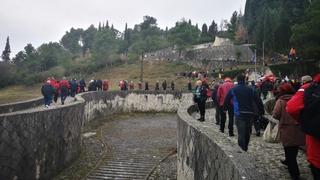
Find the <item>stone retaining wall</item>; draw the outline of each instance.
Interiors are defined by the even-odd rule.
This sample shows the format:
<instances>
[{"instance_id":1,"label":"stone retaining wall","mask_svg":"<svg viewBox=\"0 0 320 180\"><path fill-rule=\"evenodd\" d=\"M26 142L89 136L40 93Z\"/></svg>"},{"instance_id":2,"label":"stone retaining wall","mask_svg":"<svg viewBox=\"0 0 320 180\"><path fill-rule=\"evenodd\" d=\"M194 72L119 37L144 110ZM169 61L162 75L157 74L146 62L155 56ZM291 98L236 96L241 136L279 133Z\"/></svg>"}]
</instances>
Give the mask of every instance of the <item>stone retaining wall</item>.
<instances>
[{"instance_id":1,"label":"stone retaining wall","mask_svg":"<svg viewBox=\"0 0 320 180\"><path fill-rule=\"evenodd\" d=\"M205 126L200 122L194 119L190 114L196 111L195 105L188 108L185 107L178 110L178 149L177 147L178 155L178 180L197 180L195 179L204 180L254 180L258 179L263 180L272 179L271 177L259 171L253 159L245 152L240 149L237 144L233 143L230 139L223 137L219 134L213 131L207 126Z\"/></svg>"},{"instance_id":2,"label":"stone retaining wall","mask_svg":"<svg viewBox=\"0 0 320 180\"><path fill-rule=\"evenodd\" d=\"M18 111L31 108L34 107L41 106L39 105L43 104L43 98L37 98L35 99L15 103L11 103L5 104L0 105L0 114L8 113L16 111Z\"/></svg>"},{"instance_id":3,"label":"stone retaining wall","mask_svg":"<svg viewBox=\"0 0 320 180\"><path fill-rule=\"evenodd\" d=\"M79 155L81 143L81 132L83 125L93 119L103 115L110 115L114 113L137 111L145 112L150 111L160 112L161 111L172 112L177 111L181 104L186 105L192 101L192 94L187 93L164 91L152 92L136 91L138 92L89 92L77 96L75 102L68 105L46 109L36 109L20 111L4 114L0 114L0 179L50 179L73 162Z\"/></svg>"}]
</instances>

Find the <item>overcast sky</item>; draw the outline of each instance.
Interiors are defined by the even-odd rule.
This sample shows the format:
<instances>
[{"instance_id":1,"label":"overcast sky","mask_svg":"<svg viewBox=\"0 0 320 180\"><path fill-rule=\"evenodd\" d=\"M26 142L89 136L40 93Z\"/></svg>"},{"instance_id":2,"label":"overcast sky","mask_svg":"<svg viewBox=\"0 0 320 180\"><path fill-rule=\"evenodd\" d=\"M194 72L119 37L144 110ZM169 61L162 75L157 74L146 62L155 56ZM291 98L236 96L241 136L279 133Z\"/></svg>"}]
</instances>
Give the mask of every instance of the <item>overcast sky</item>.
<instances>
[{"instance_id":1,"label":"overcast sky","mask_svg":"<svg viewBox=\"0 0 320 180\"><path fill-rule=\"evenodd\" d=\"M214 19L219 25L222 19L230 19L232 12L240 9L244 12L245 0L112 0L20 0L5 0L1 2L0 19L0 54L3 50L5 45L6 36L10 36L10 43L12 52L11 57L23 48L28 43L32 43L36 48L43 43L53 41L58 42L66 31L72 27L79 28L86 28L93 24L97 27L99 22L109 20L110 25L113 24L115 28L122 31L127 21L130 28L141 22L144 15L148 15L157 18L159 26L164 29L166 26L170 27L174 26L175 22L183 18L187 19L191 19L193 24L198 23L200 29L203 23L211 24Z\"/></svg>"}]
</instances>

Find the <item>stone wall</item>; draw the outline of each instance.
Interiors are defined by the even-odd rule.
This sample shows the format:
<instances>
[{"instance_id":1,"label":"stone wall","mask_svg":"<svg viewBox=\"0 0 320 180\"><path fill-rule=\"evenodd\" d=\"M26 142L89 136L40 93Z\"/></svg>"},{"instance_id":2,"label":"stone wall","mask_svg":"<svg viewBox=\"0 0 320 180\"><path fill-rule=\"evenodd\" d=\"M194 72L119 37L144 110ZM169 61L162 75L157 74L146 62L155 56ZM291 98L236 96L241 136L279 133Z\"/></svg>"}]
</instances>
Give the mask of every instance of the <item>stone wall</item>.
<instances>
[{"instance_id":1,"label":"stone wall","mask_svg":"<svg viewBox=\"0 0 320 180\"><path fill-rule=\"evenodd\" d=\"M43 98L36 98L31 100L14 103L12 103L4 104L0 105L0 114L8 113L16 111L18 111L34 107L41 106L39 105L43 104Z\"/></svg>"},{"instance_id":2,"label":"stone wall","mask_svg":"<svg viewBox=\"0 0 320 180\"><path fill-rule=\"evenodd\" d=\"M178 180L239 180L247 179L248 180L254 180L258 179L262 180L273 179L265 174L256 167L255 162L247 153L243 151L234 143L230 140L211 130L208 126L204 126L201 122L197 121L189 115L194 112L196 109L195 105L188 108L180 108L178 111L178 166Z\"/></svg>"},{"instance_id":3,"label":"stone wall","mask_svg":"<svg viewBox=\"0 0 320 180\"><path fill-rule=\"evenodd\" d=\"M89 92L76 96L77 100L73 103L62 107L56 107L49 109L35 108L31 110L26 110L3 114L0 114L0 179L50 179L69 165L78 157L81 144L81 130L84 124L97 117L116 113L138 111L145 112L149 111L160 112L160 111L173 112L177 111L181 104L186 105L191 103L192 98L192 94L188 93L165 91L151 92L137 91L135 92Z\"/></svg>"},{"instance_id":4,"label":"stone wall","mask_svg":"<svg viewBox=\"0 0 320 180\"><path fill-rule=\"evenodd\" d=\"M141 91L136 91L128 92L123 91L119 92L108 92L86 93L81 96L85 99L86 104L85 107L85 123L86 123L95 118L102 115L104 116L116 113L139 112L176 112L181 105L188 105L192 103L192 93L185 93L174 91L151 91L147 92Z\"/></svg>"},{"instance_id":5,"label":"stone wall","mask_svg":"<svg viewBox=\"0 0 320 180\"><path fill-rule=\"evenodd\" d=\"M83 114L84 105L83 100L79 100L73 104L58 108L18 112L0 115L0 179L14 179L15 177L19 179L48 179L56 174L72 162L79 154L81 138L81 127L83 119Z\"/></svg>"}]
</instances>

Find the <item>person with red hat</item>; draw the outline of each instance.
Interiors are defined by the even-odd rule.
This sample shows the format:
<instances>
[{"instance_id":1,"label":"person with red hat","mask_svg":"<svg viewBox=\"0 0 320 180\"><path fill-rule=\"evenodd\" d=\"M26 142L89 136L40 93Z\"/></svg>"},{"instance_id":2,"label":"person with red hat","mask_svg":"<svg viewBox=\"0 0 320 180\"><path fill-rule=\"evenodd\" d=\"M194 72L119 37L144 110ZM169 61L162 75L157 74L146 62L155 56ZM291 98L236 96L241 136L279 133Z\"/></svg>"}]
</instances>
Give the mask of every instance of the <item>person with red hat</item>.
<instances>
[{"instance_id":1,"label":"person with red hat","mask_svg":"<svg viewBox=\"0 0 320 180\"><path fill-rule=\"evenodd\" d=\"M307 159L310 164L311 171L315 180L320 180L320 138L313 135L309 133L309 129L305 129L304 126L306 120L313 120L318 121L318 125L320 120L319 112L320 104L319 106L320 100L319 93L312 93L313 100L319 102L312 108L313 110L306 115L306 106L310 107L310 104L305 104L305 100L306 100L305 96L308 95L309 88L312 87L320 86L320 74L317 74L314 78L312 83L312 78L309 76L302 76L302 86L291 99L287 104L286 111L300 123L302 127L302 129L306 134L306 151ZM315 124L313 128L319 129L315 131L318 133L320 132L320 127ZM309 119L304 118L308 116Z\"/></svg>"},{"instance_id":2,"label":"person with red hat","mask_svg":"<svg viewBox=\"0 0 320 180\"><path fill-rule=\"evenodd\" d=\"M281 160L281 163L287 166L291 178L295 180L300 178L300 173L299 168L297 162L297 158L299 147L305 145L305 134L301 130L299 123L291 116L286 112L287 103L292 97L295 92L294 88L288 83L284 83L279 86L278 91L278 99L273 110L273 117L278 120L279 120L279 124L280 140L283 146L285 155L285 160Z\"/></svg>"},{"instance_id":3,"label":"person with red hat","mask_svg":"<svg viewBox=\"0 0 320 180\"><path fill-rule=\"evenodd\" d=\"M224 133L226 118L226 113L223 108L225 102L225 98L229 91L231 89L235 86L234 85L229 77L227 77L224 79L224 83L218 87L217 94L217 100L220 107L219 110L220 111L215 113L219 113L220 117L220 130L223 134ZM229 106L228 111L228 115L229 121L228 126L229 132L229 136L234 136L233 128L234 122L234 111L232 107L233 106Z\"/></svg>"}]
</instances>

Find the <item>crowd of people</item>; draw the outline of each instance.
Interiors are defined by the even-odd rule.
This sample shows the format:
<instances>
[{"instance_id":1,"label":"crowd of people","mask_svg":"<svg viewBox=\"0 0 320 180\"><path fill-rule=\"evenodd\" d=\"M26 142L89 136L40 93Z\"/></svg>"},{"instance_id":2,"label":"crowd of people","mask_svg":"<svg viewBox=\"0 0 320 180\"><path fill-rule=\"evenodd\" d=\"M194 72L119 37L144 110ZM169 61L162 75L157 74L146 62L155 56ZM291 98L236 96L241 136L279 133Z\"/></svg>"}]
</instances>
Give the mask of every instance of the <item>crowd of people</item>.
<instances>
[{"instance_id":1,"label":"crowd of people","mask_svg":"<svg viewBox=\"0 0 320 180\"><path fill-rule=\"evenodd\" d=\"M175 90L175 83L173 79L170 83L170 88L168 87L167 82L165 79L161 84L161 88L160 85L160 80L156 81L154 88L154 90L158 91L159 90ZM122 91L131 90L135 90L135 85L133 81L121 80L119 83L119 89ZM150 90L149 82L147 81L144 82L144 87L143 84L140 80L138 83L138 90L143 90L147 91ZM190 83L191 85L191 80ZM191 87L192 89L192 86Z\"/></svg>"},{"instance_id":2,"label":"crowd of people","mask_svg":"<svg viewBox=\"0 0 320 180\"><path fill-rule=\"evenodd\" d=\"M79 81L78 80L74 78L70 80L67 80L64 76L61 80L57 80L53 77L49 77L42 87L41 92L44 98L44 104L46 108L49 108L52 103L53 102L57 103L58 99L59 96L61 100L61 104L64 105L65 101L68 96L73 97L75 97L76 94L81 93L87 91L107 91L109 88L109 81L107 80L90 80L88 87L88 89L86 89L86 84L84 78Z\"/></svg>"},{"instance_id":3,"label":"crowd of people","mask_svg":"<svg viewBox=\"0 0 320 180\"><path fill-rule=\"evenodd\" d=\"M247 152L253 125L257 136L260 136L261 129L265 128L268 122L263 116L265 112L262 99L267 99L267 94L272 94L276 101L272 114L273 118L279 121L279 126L280 141L283 146L285 156L285 160L280 160L281 163L287 166L291 178L295 180L300 178L299 168L297 162L297 156L299 148L305 146L306 150L307 159L310 164L310 169L315 180L320 180L320 116L319 112L320 108L320 73L313 78L307 75L302 77L301 81L293 80L289 80L287 77L282 79L277 79L273 76L267 76L258 82L248 82L246 75L239 75L234 83L229 77L217 83L214 79L210 84L207 78L203 77L196 82L196 87L194 91L194 101L198 106L200 114L199 122L205 121L205 107L207 99L212 99L215 106L215 123L219 126L220 132L224 133L227 113L228 115L228 124L229 136L234 136L233 128L235 122L238 134L238 146Z\"/></svg>"}]
</instances>

